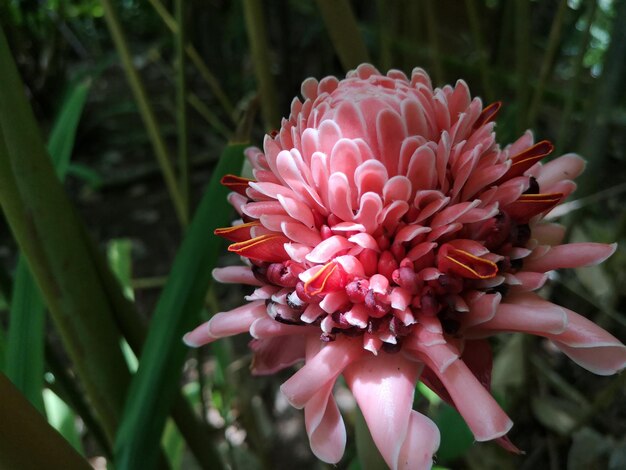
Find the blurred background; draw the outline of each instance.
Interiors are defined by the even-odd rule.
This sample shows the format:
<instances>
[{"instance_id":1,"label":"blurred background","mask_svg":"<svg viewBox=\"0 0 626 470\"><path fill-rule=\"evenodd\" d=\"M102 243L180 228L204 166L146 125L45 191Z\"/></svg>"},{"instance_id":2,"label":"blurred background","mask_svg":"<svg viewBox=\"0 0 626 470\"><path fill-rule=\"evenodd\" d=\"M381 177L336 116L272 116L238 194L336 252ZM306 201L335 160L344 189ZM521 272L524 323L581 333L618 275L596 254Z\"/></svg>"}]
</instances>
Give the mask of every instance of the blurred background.
<instances>
[{"instance_id":1,"label":"blurred background","mask_svg":"<svg viewBox=\"0 0 626 470\"><path fill-rule=\"evenodd\" d=\"M580 187L556 217L568 226L568 239L626 244L626 0L398 0L386 1L206 0L5 0L0 3L0 21L45 142L60 132L69 147L64 187L76 211L134 305L142 328L152 319L187 224L227 143L244 140L261 146L264 133L277 128L305 77L340 76L365 60L384 71L395 67L409 74L416 65L427 70L438 87L462 78L484 103L503 101L496 128L498 142L504 146L531 128L537 140L551 139L559 153L576 152L588 159L587 170L578 181ZM493 392L516 423L509 437L527 454L512 456L491 443L475 443L458 414L420 387L415 406L435 419L443 435L437 465L452 469L621 469L626 468L626 375L599 378L583 370L538 339L504 335L496 341ZM182 392L202 432L184 432L179 420L168 419L161 441L161 466L173 468L222 468L202 447L213 447L227 468L325 468L309 451L301 412L290 408L277 392L289 372L263 378L250 377L246 337L216 343L187 355L181 376L175 369L164 389L151 390L154 395ZM92 465L102 468L112 455L111 440L96 416L55 323L43 314L42 340L30 349L31 359L11 353L11 319L18 300L18 247L6 222L0 226L0 368L18 385L22 373L36 363L34 403ZM602 266L557 273L543 295L594 320L624 341L626 337L626 253L622 248ZM211 284L203 316L239 305L246 289ZM337 468L374 468L359 463L353 433L354 403L346 390L337 391L349 429L347 452ZM125 341L121 347L131 371L137 360ZM221 255L218 265L236 264L238 258Z\"/></svg>"}]
</instances>

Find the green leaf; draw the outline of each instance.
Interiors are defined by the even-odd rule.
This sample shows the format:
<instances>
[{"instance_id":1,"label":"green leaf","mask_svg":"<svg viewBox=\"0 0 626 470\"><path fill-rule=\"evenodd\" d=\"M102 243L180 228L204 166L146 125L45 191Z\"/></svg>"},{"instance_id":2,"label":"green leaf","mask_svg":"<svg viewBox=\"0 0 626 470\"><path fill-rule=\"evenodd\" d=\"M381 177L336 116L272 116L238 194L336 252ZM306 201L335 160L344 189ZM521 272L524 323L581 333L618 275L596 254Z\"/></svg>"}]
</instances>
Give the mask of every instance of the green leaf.
<instances>
[{"instance_id":1,"label":"green leaf","mask_svg":"<svg viewBox=\"0 0 626 470\"><path fill-rule=\"evenodd\" d=\"M437 459L439 463L448 463L462 456L473 444L474 438L466 423L458 412L453 408L445 403L441 403L438 412L434 418L434 420L441 433L441 444L437 453Z\"/></svg>"},{"instance_id":2,"label":"green leaf","mask_svg":"<svg viewBox=\"0 0 626 470\"><path fill-rule=\"evenodd\" d=\"M220 239L211 235L214 229L229 223L232 209L226 203L227 189L220 185L220 179L225 174L238 172L242 167L244 144L232 144L225 148L176 258L167 283L156 307L148 337L140 359L139 369L132 382L114 449L118 469L151 468L156 464L158 445L179 381L180 373L187 351L181 340L182 335L192 327L197 320L211 279L211 271L217 261L222 244Z\"/></svg>"},{"instance_id":3,"label":"green leaf","mask_svg":"<svg viewBox=\"0 0 626 470\"><path fill-rule=\"evenodd\" d=\"M103 179L98 172L84 165L77 163L70 163L67 170L67 174L85 182L89 186L93 189L98 189L103 183Z\"/></svg>"},{"instance_id":4,"label":"green leaf","mask_svg":"<svg viewBox=\"0 0 626 470\"><path fill-rule=\"evenodd\" d=\"M91 80L85 80L72 88L63 104L52 128L49 138L47 148L60 180L63 181L68 169L75 141L76 132L91 85Z\"/></svg>"},{"instance_id":5,"label":"green leaf","mask_svg":"<svg viewBox=\"0 0 626 470\"><path fill-rule=\"evenodd\" d=\"M44 414L44 406L42 397L44 366L44 342L45 308L40 292L36 285L23 256L18 259L11 305L6 358L6 374L37 410Z\"/></svg>"},{"instance_id":6,"label":"green leaf","mask_svg":"<svg viewBox=\"0 0 626 470\"><path fill-rule=\"evenodd\" d=\"M119 332L113 320L112 308L90 254L84 228L56 175L52 164L43 144L33 112L23 92L24 88L19 76L5 37L0 29L0 66L3 82L0 88L0 201L7 221L24 255L42 293L60 336L91 403L110 439L115 432L129 381L129 376L118 342Z\"/></svg>"},{"instance_id":7,"label":"green leaf","mask_svg":"<svg viewBox=\"0 0 626 470\"><path fill-rule=\"evenodd\" d=\"M6 374L18 388L40 412L44 413L44 405L42 395L44 367L44 346L45 304L24 257L19 255L10 310L10 321L8 333L8 346L6 364ZM48 150L60 180L64 179L74 144L76 131L89 90L89 82L84 81L71 88L61 107L49 137Z\"/></svg>"}]
</instances>

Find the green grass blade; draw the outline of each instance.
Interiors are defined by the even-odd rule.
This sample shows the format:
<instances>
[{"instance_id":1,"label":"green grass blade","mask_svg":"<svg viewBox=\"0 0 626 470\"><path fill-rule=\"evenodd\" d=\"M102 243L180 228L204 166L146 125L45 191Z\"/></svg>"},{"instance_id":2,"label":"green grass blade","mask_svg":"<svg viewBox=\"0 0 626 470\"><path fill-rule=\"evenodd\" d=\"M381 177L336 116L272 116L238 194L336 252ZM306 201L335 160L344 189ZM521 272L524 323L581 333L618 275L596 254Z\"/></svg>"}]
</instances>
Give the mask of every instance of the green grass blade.
<instances>
[{"instance_id":1,"label":"green grass blade","mask_svg":"<svg viewBox=\"0 0 626 470\"><path fill-rule=\"evenodd\" d=\"M37 410L44 414L44 406L42 397L44 366L44 342L45 308L41 295L30 272L24 257L20 256L18 262L10 311L10 321L8 335L6 363L6 374Z\"/></svg>"},{"instance_id":2,"label":"green grass blade","mask_svg":"<svg viewBox=\"0 0 626 470\"><path fill-rule=\"evenodd\" d=\"M17 387L40 412L44 413L44 404L42 396L44 367L44 343L45 305L38 288L23 256L20 255L17 266L11 305L6 364L6 374ZM76 131L90 87L88 82L82 82L72 88L62 106L49 137L48 150L59 178L63 180L68 167L74 144Z\"/></svg>"},{"instance_id":3,"label":"green grass blade","mask_svg":"<svg viewBox=\"0 0 626 470\"><path fill-rule=\"evenodd\" d=\"M75 141L76 132L91 85L91 81L87 80L77 84L71 89L61 108L50 133L47 148L56 170L58 176L63 181L67 173Z\"/></svg>"},{"instance_id":4,"label":"green grass blade","mask_svg":"<svg viewBox=\"0 0 626 470\"><path fill-rule=\"evenodd\" d=\"M4 35L0 29L0 66L3 82L0 88L0 201L7 221L32 271L66 349L88 396L109 438L113 437L124 401L129 375L117 341L119 333L113 321L111 307L90 256L88 247L83 235L83 229L74 209L57 177L43 144L32 110L23 93L24 89Z\"/></svg>"},{"instance_id":5,"label":"green grass blade","mask_svg":"<svg viewBox=\"0 0 626 470\"><path fill-rule=\"evenodd\" d=\"M157 305L144 349L140 359L139 369L132 382L114 449L117 469L152 468L156 461L158 445L179 381L180 371L188 350L181 341L182 336L197 321L211 278L211 269L216 263L221 247L221 240L211 235L214 229L229 223L232 209L225 203L228 190L219 184L223 174L240 172L245 145L234 144L226 146L175 260L166 285Z\"/></svg>"},{"instance_id":6,"label":"green grass blade","mask_svg":"<svg viewBox=\"0 0 626 470\"><path fill-rule=\"evenodd\" d=\"M40 469L47 468L84 469L88 470L92 467L60 436L30 404L3 374L0 374L0 424L0 461L2 468L13 469Z\"/></svg>"}]
</instances>

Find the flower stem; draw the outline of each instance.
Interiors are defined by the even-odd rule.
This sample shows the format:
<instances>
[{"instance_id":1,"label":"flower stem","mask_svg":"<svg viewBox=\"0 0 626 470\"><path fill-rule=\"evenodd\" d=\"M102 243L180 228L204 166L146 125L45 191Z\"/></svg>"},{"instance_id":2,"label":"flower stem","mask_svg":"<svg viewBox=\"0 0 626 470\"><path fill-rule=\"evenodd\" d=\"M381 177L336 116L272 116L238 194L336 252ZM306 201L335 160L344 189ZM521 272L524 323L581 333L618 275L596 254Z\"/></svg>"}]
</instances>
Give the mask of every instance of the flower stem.
<instances>
[{"instance_id":1,"label":"flower stem","mask_svg":"<svg viewBox=\"0 0 626 470\"><path fill-rule=\"evenodd\" d=\"M188 141L187 110L187 87L185 69L185 45L186 41L185 24L185 4L184 0L174 0L175 12L178 29L174 34L175 54L176 86L176 115L178 147L179 188L185 211L185 217L188 217L190 210L189 191L189 164Z\"/></svg>"},{"instance_id":2,"label":"flower stem","mask_svg":"<svg viewBox=\"0 0 626 470\"><path fill-rule=\"evenodd\" d=\"M188 215L185 208L185 202L179 189L175 175L164 139L160 131L154 111L148 99L146 90L137 71L134 66L129 48L116 12L110 0L102 0L106 20L113 40L121 60L147 132L156 157L159 164L178 217L182 225L186 226L188 222Z\"/></svg>"}]
</instances>

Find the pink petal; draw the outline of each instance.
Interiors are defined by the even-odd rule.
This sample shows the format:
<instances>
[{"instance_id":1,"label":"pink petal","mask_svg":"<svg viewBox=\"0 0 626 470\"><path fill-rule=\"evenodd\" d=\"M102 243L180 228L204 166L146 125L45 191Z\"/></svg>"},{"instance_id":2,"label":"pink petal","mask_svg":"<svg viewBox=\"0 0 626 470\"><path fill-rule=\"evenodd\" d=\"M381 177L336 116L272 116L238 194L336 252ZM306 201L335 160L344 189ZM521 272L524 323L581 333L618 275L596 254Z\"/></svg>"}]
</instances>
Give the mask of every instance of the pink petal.
<instances>
[{"instance_id":1,"label":"pink petal","mask_svg":"<svg viewBox=\"0 0 626 470\"><path fill-rule=\"evenodd\" d=\"M397 174L397 170L400 150L402 142L406 136L406 130L403 122L400 116L395 112L388 109L384 109L378 115L376 121L376 126L378 141L378 147L381 153L379 158L388 170L389 174L393 175Z\"/></svg>"},{"instance_id":2,"label":"pink petal","mask_svg":"<svg viewBox=\"0 0 626 470\"><path fill-rule=\"evenodd\" d=\"M350 364L364 354L358 339L338 338L333 342L326 344L319 353L310 360L297 372L289 379L281 385L281 390L291 405L297 408L301 408L321 389L327 384L332 381Z\"/></svg>"},{"instance_id":3,"label":"pink petal","mask_svg":"<svg viewBox=\"0 0 626 470\"><path fill-rule=\"evenodd\" d=\"M216 268L212 271L213 278L220 283L242 284L256 286L262 286L262 284L254 275L250 267L246 266L228 266L230 267Z\"/></svg>"},{"instance_id":4,"label":"pink petal","mask_svg":"<svg viewBox=\"0 0 626 470\"><path fill-rule=\"evenodd\" d=\"M465 298L469 306L469 312L463 316L463 326L467 328L473 326L482 324L494 318L497 309L500 304L501 296L499 293L491 294L485 294L481 292L476 292Z\"/></svg>"},{"instance_id":5,"label":"pink petal","mask_svg":"<svg viewBox=\"0 0 626 470\"><path fill-rule=\"evenodd\" d=\"M290 366L304 359L304 346L305 342L303 336L298 335L271 338L260 340L254 339L249 344L250 349L254 352L251 370L253 375L268 375L273 374Z\"/></svg>"},{"instance_id":6,"label":"pink petal","mask_svg":"<svg viewBox=\"0 0 626 470\"><path fill-rule=\"evenodd\" d=\"M452 399L454 404L472 431L477 441L488 441L503 436L508 433L514 424L500 407L495 400L461 359L454 361L442 373L435 364L429 364L430 360L426 357L426 363L441 381Z\"/></svg>"},{"instance_id":7,"label":"pink petal","mask_svg":"<svg viewBox=\"0 0 626 470\"><path fill-rule=\"evenodd\" d=\"M439 441L439 433L432 422L412 411L415 384L421 369L420 365L401 356L383 353L378 356L366 358L349 366L343 374L359 405L374 441L385 461L391 469L406 468L424 469L432 466L432 453L437 449Z\"/></svg>"},{"instance_id":8,"label":"pink petal","mask_svg":"<svg viewBox=\"0 0 626 470\"><path fill-rule=\"evenodd\" d=\"M540 335L550 335L559 334L565 331L568 326L568 319L564 309L547 301L532 305L521 305L513 303L501 303L498 308L496 314L493 319L479 325L479 329L486 329L505 332L522 332Z\"/></svg>"},{"instance_id":9,"label":"pink petal","mask_svg":"<svg viewBox=\"0 0 626 470\"><path fill-rule=\"evenodd\" d=\"M529 271L544 272L555 269L570 268L575 268L594 265L601 263L613 254L617 248L617 244L607 244L586 242L584 243L576 243L554 246L542 256L537 258L531 257L524 262L524 269Z\"/></svg>"},{"instance_id":10,"label":"pink petal","mask_svg":"<svg viewBox=\"0 0 626 470\"><path fill-rule=\"evenodd\" d=\"M342 457L345 449L346 441L346 431L344 423L336 403L332 395L333 382L329 382L312 397L304 407L305 419L305 423L310 445L315 456L326 463L337 464Z\"/></svg>"},{"instance_id":11,"label":"pink petal","mask_svg":"<svg viewBox=\"0 0 626 470\"><path fill-rule=\"evenodd\" d=\"M342 173L333 173L330 177L328 183L328 200L330 205L330 209L333 214L344 221L352 221L353 217L354 217L352 203L352 191L347 176Z\"/></svg>"},{"instance_id":12,"label":"pink petal","mask_svg":"<svg viewBox=\"0 0 626 470\"><path fill-rule=\"evenodd\" d=\"M234 309L230 311L217 313L209 321L204 323L185 335L182 340L189 346L194 347L198 347L223 337L235 335L240 333L247 332L255 320L267 315L264 301L255 301Z\"/></svg>"},{"instance_id":13,"label":"pink petal","mask_svg":"<svg viewBox=\"0 0 626 470\"><path fill-rule=\"evenodd\" d=\"M314 263L324 263L335 257L339 252L347 250L353 247L352 243L342 236L334 235L319 243L306 257L307 260Z\"/></svg>"},{"instance_id":14,"label":"pink petal","mask_svg":"<svg viewBox=\"0 0 626 470\"><path fill-rule=\"evenodd\" d=\"M594 323L571 310L564 309L568 319L568 325L566 331L557 335L545 335L550 339L554 341L555 345L579 365L598 375L610 375L620 371L626 367L626 346L616 338Z\"/></svg>"},{"instance_id":15,"label":"pink petal","mask_svg":"<svg viewBox=\"0 0 626 470\"><path fill-rule=\"evenodd\" d=\"M548 279L548 273L539 273L527 271L523 271L515 274L515 278L519 281L519 285L512 286L511 292L520 292L533 291L541 288L545 283Z\"/></svg>"},{"instance_id":16,"label":"pink petal","mask_svg":"<svg viewBox=\"0 0 626 470\"><path fill-rule=\"evenodd\" d=\"M542 189L542 190L562 180L572 180L578 176L584 171L585 165L585 161L579 156L575 154L566 154L553 160L542 166L537 181Z\"/></svg>"},{"instance_id":17,"label":"pink petal","mask_svg":"<svg viewBox=\"0 0 626 470\"><path fill-rule=\"evenodd\" d=\"M532 237L541 245L548 245L552 246L559 245L562 241L565 235L566 230L565 226L554 223L544 223L536 225L532 229Z\"/></svg>"},{"instance_id":18,"label":"pink petal","mask_svg":"<svg viewBox=\"0 0 626 470\"><path fill-rule=\"evenodd\" d=\"M317 329L313 327L298 325L292 325L278 322L266 315L254 321L249 330L250 333L253 338L262 340L275 337L293 335L302 336L305 334L314 334L318 333Z\"/></svg>"},{"instance_id":19,"label":"pink petal","mask_svg":"<svg viewBox=\"0 0 626 470\"><path fill-rule=\"evenodd\" d=\"M553 344L577 364L595 374L605 376L614 374L623 370L626 366L626 348L623 344L615 345L592 346L579 348L568 346L555 340Z\"/></svg>"}]
</instances>

